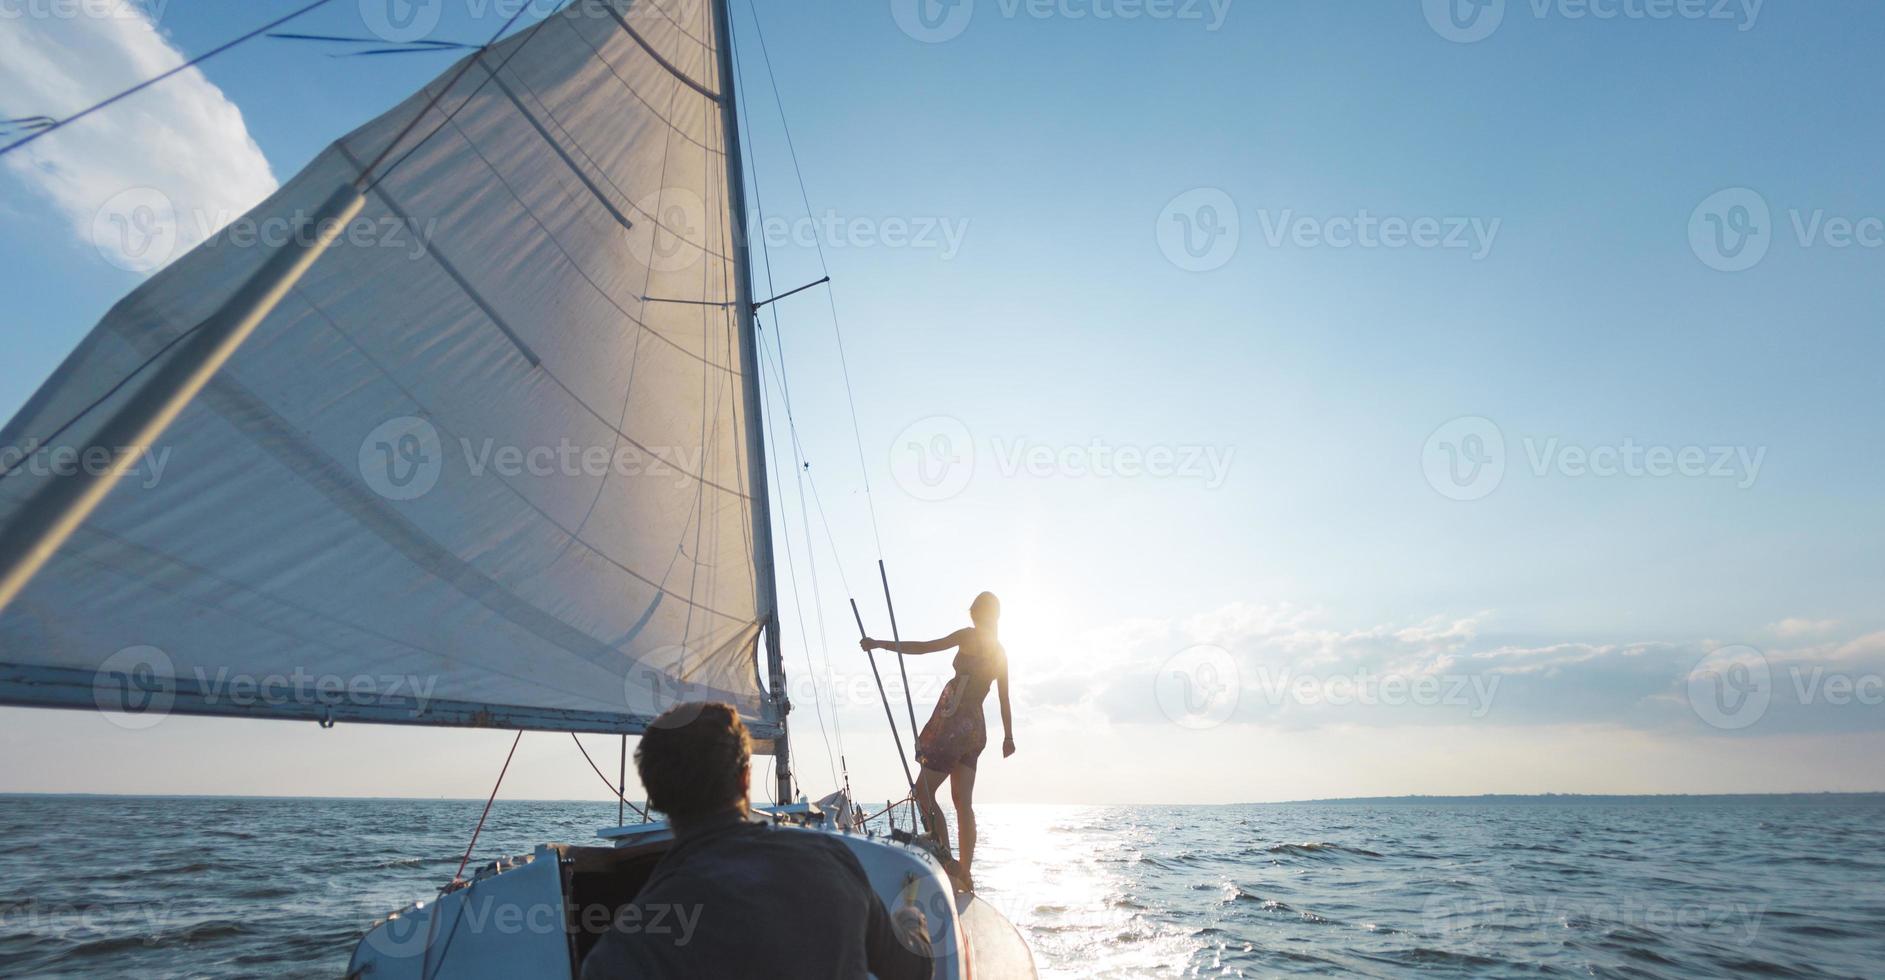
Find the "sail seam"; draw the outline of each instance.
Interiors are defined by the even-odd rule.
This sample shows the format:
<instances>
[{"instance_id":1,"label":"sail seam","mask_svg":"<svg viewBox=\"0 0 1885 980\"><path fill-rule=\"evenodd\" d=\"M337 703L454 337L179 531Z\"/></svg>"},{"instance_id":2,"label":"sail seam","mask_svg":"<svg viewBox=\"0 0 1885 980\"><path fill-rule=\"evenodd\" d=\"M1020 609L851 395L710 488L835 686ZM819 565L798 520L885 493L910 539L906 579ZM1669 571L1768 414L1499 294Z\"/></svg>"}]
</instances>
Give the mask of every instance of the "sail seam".
<instances>
[{"instance_id":1,"label":"sail seam","mask_svg":"<svg viewBox=\"0 0 1885 980\"><path fill-rule=\"evenodd\" d=\"M715 52L709 39L698 36L678 19L659 4L650 0L644 0L643 5L654 10L690 40L701 46L704 52L710 55Z\"/></svg>"},{"instance_id":2,"label":"sail seam","mask_svg":"<svg viewBox=\"0 0 1885 980\"><path fill-rule=\"evenodd\" d=\"M693 136L683 129L663 111L656 110L653 103L620 74L604 52L580 30L570 18L563 18L562 23L596 55L596 59L624 89L648 110L651 117L660 120L670 130L681 135L684 140L710 154L720 154L720 150ZM671 99L669 112L673 109Z\"/></svg>"},{"instance_id":3,"label":"sail seam","mask_svg":"<svg viewBox=\"0 0 1885 980\"><path fill-rule=\"evenodd\" d=\"M613 4L604 0L603 7L616 21L621 27L654 61L681 82L718 105L722 97L685 73L654 48L615 8Z\"/></svg>"},{"instance_id":4,"label":"sail seam","mask_svg":"<svg viewBox=\"0 0 1885 980\"><path fill-rule=\"evenodd\" d=\"M614 180L606 167L596 162L573 132L563 123L549 103L522 77L518 76L516 80L526 93L542 107L545 117L563 133L570 145L596 168L607 184L626 199L629 195ZM681 231L661 221L659 214L650 212L631 200L629 208L647 215L647 220L679 240L698 249L705 254L723 262L731 261L729 256L714 251L705 242L694 242ZM655 112L650 104L650 114L666 123L669 137L678 133L684 140L710 154L716 154L720 152L694 140L664 115ZM626 89L645 105L649 104L616 75L598 50L596 59L610 69L611 73ZM669 145L664 141L664 161ZM579 31L577 37L582 38ZM590 45L591 51L596 49ZM471 142L467 135L467 142Z\"/></svg>"},{"instance_id":5,"label":"sail seam","mask_svg":"<svg viewBox=\"0 0 1885 980\"><path fill-rule=\"evenodd\" d=\"M625 230L632 230L634 226L630 220L582 170L569 154L536 118L515 92L494 70L480 62L480 66L491 74L491 78L532 128L564 163L581 183Z\"/></svg>"},{"instance_id":6,"label":"sail seam","mask_svg":"<svg viewBox=\"0 0 1885 980\"><path fill-rule=\"evenodd\" d=\"M237 610L220 601L214 604L193 599L181 589L164 585L165 579L181 575L199 577L295 613L441 660L531 686L563 697L588 697L588 692L563 689L543 683L540 679L452 657L440 651L367 628L217 574L194 563L129 540L110 531L87 525L74 537L88 539L85 548L68 553L70 559L90 566L102 573L124 575L136 585L158 591L262 631L270 632L301 644L310 644L344 656L348 651L320 641L314 641ZM600 671L606 668L578 655L577 661ZM740 634L750 627L742 623Z\"/></svg>"},{"instance_id":7,"label":"sail seam","mask_svg":"<svg viewBox=\"0 0 1885 980\"><path fill-rule=\"evenodd\" d=\"M436 578L534 636L587 660L585 651L616 653L609 645L554 618L444 548L382 502L369 497L341 473L330 458L308 446L302 436L263 401L225 371L199 396L199 400L314 489L373 531L377 537ZM657 589L662 587L584 541L590 552L617 569ZM503 480L497 482L553 527L568 535L554 520ZM690 597L671 593L676 599L738 623L751 620L711 608ZM119 327L121 335L131 328Z\"/></svg>"},{"instance_id":8,"label":"sail seam","mask_svg":"<svg viewBox=\"0 0 1885 980\"><path fill-rule=\"evenodd\" d=\"M440 268L518 350L533 368L541 368L542 362L538 356L495 311L432 242L429 236L419 236L419 244L426 254L433 258ZM410 227L415 227L409 215L383 186L383 181L375 181L370 191L378 197L393 215ZM360 162L342 142L336 142L336 149L358 170L361 166Z\"/></svg>"}]
</instances>

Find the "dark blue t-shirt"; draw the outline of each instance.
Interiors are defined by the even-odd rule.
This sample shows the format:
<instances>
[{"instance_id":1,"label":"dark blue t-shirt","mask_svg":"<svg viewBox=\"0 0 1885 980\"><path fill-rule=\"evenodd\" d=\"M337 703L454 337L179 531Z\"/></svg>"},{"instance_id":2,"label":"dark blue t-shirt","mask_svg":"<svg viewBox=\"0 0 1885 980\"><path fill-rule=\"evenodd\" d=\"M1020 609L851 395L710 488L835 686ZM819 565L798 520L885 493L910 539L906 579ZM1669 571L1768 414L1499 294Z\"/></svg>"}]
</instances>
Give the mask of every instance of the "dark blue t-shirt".
<instances>
[{"instance_id":1,"label":"dark blue t-shirt","mask_svg":"<svg viewBox=\"0 0 1885 980\"><path fill-rule=\"evenodd\" d=\"M677 977L734 980L750 977L817 980L862 980L869 972L882 980L911 980L933 976L929 958L901 944L858 859L844 843L819 833L786 831L729 812L683 834L663 857L632 904L623 909L583 963L582 980L622 980Z\"/></svg>"}]
</instances>

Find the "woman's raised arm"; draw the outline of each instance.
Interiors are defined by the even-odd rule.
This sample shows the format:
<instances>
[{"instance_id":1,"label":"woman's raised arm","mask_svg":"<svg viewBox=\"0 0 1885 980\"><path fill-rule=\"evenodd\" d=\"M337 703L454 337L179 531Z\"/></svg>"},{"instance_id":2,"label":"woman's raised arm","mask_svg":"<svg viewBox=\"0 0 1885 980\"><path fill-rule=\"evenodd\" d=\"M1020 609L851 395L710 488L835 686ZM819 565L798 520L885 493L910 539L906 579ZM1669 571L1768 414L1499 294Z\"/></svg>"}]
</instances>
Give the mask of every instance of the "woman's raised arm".
<instances>
[{"instance_id":1,"label":"woman's raised arm","mask_svg":"<svg viewBox=\"0 0 1885 980\"><path fill-rule=\"evenodd\" d=\"M942 638L925 641L884 641L868 638L860 640L860 647L866 651L882 649L906 655L922 655L957 648L969 639L973 632L972 628L963 628Z\"/></svg>"}]
</instances>

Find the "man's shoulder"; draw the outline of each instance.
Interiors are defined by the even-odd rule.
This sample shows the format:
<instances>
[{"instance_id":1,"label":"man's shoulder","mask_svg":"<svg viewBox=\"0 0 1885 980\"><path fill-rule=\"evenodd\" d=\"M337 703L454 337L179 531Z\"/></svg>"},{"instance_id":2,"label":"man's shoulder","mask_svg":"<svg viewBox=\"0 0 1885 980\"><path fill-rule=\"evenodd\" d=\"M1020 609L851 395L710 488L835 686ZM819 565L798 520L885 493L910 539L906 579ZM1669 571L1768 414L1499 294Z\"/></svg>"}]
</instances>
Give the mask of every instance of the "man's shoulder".
<instances>
[{"instance_id":1,"label":"man's shoulder","mask_svg":"<svg viewBox=\"0 0 1885 980\"><path fill-rule=\"evenodd\" d=\"M685 874L689 866L710 865L749 860L824 863L831 862L863 878L863 866L848 846L832 834L820 831L756 823L723 835L699 848L692 849L678 861L663 863L662 872Z\"/></svg>"}]
</instances>

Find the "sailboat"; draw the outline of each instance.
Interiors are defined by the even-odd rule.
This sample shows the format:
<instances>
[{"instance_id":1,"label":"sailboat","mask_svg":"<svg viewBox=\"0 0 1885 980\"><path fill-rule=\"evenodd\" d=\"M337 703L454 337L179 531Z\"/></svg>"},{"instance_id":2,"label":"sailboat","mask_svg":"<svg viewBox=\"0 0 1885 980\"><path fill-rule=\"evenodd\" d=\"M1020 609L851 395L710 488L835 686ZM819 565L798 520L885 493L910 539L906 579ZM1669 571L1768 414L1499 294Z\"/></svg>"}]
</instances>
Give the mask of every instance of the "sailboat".
<instances>
[{"instance_id":1,"label":"sailboat","mask_svg":"<svg viewBox=\"0 0 1885 980\"><path fill-rule=\"evenodd\" d=\"M0 434L1 463L37 456L83 465L0 469L0 705L126 712L505 729L636 736L672 704L708 699L734 705L773 767L771 819L845 842L886 904L914 900L927 914L938 978L1033 976L1026 944L995 908L955 891L919 834L869 830L845 786L819 804L805 802L793 770L762 403L760 325L751 258L731 19L725 0L578 0L529 28L475 50L403 103L338 140L237 224L293 229L259 245L219 233L119 301ZM349 977L573 977L612 911L630 901L673 839L663 821L603 828L594 843L546 843L475 870L368 928L351 957ZM164 480L121 480L142 453L168 454ZM386 228L426 229L420 243L387 241Z\"/></svg>"}]
</instances>

